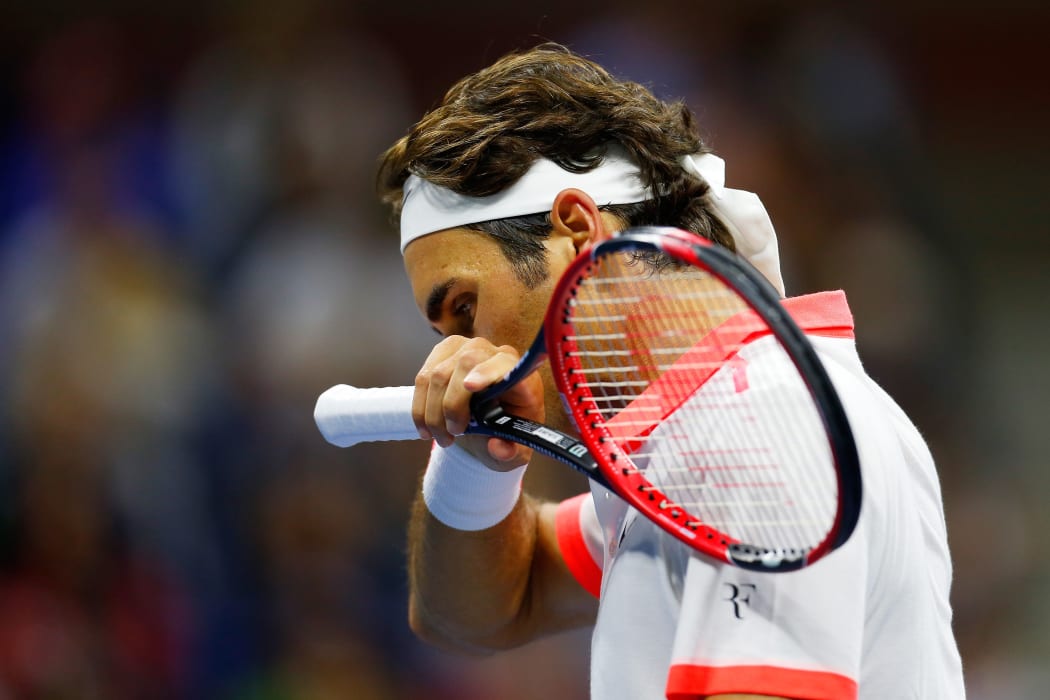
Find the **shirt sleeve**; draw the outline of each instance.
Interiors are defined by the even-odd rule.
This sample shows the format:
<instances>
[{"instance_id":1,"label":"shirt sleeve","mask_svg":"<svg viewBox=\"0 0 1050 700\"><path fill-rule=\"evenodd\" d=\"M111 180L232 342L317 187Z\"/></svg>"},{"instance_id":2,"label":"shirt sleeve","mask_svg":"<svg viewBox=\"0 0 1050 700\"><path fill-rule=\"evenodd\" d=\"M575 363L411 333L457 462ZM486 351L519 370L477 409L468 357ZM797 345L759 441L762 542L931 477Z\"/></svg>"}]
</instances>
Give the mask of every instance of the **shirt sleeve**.
<instances>
[{"instance_id":1,"label":"shirt sleeve","mask_svg":"<svg viewBox=\"0 0 1050 700\"><path fill-rule=\"evenodd\" d=\"M583 588L596 597L600 597L602 574L603 551L600 528L591 494L585 493L559 503L556 515L556 530L557 540L563 557L570 571Z\"/></svg>"}]
</instances>

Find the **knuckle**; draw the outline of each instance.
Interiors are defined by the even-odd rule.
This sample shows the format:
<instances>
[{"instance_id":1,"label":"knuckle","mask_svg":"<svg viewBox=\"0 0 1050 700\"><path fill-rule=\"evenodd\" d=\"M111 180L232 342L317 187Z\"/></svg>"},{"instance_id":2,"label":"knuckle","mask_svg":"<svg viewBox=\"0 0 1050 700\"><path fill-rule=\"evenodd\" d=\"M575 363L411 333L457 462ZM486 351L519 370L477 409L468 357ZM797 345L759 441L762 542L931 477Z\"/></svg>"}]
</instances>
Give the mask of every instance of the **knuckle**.
<instances>
[{"instance_id":1,"label":"knuckle","mask_svg":"<svg viewBox=\"0 0 1050 700\"><path fill-rule=\"evenodd\" d=\"M477 365L491 358L495 353L493 346L485 342L483 343L474 343L464 347L459 353L457 364L459 368L469 368Z\"/></svg>"},{"instance_id":2,"label":"knuckle","mask_svg":"<svg viewBox=\"0 0 1050 700\"><path fill-rule=\"evenodd\" d=\"M451 335L440 340L437 344L434 349L435 352L442 352L446 354L454 352L460 347L470 341L466 338L458 335Z\"/></svg>"},{"instance_id":3,"label":"knuckle","mask_svg":"<svg viewBox=\"0 0 1050 700\"><path fill-rule=\"evenodd\" d=\"M490 354L477 349L473 349L464 352L458 357L457 366L460 369L469 369L483 362L489 358Z\"/></svg>"},{"instance_id":4,"label":"knuckle","mask_svg":"<svg viewBox=\"0 0 1050 700\"><path fill-rule=\"evenodd\" d=\"M491 353L495 346L486 338L478 336L469 339L465 341L462 347L462 351L474 353L475 352Z\"/></svg>"},{"instance_id":5,"label":"knuckle","mask_svg":"<svg viewBox=\"0 0 1050 700\"><path fill-rule=\"evenodd\" d=\"M433 347L423 365L423 370L435 367L447 361L449 357L454 356L463 344L465 340L463 337L451 336L442 340Z\"/></svg>"},{"instance_id":6,"label":"knuckle","mask_svg":"<svg viewBox=\"0 0 1050 700\"><path fill-rule=\"evenodd\" d=\"M426 381L428 386L439 388L447 386L451 377L455 370L455 363L451 361L447 360L429 368L426 373Z\"/></svg>"}]
</instances>

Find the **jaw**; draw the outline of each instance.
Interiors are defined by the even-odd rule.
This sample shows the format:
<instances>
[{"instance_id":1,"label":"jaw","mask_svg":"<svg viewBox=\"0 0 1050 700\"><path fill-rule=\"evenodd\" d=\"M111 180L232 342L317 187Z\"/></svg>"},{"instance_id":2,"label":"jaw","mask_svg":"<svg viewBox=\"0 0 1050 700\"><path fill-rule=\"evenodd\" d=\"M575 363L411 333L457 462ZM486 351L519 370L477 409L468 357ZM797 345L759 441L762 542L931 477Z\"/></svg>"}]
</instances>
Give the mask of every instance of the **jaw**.
<instances>
[{"instance_id":1,"label":"jaw","mask_svg":"<svg viewBox=\"0 0 1050 700\"><path fill-rule=\"evenodd\" d=\"M549 364L544 364L537 370L540 374L543 382L544 394L544 401L546 417L544 422L548 425L576 438L580 437L579 431L567 410L560 394L556 387Z\"/></svg>"}]
</instances>

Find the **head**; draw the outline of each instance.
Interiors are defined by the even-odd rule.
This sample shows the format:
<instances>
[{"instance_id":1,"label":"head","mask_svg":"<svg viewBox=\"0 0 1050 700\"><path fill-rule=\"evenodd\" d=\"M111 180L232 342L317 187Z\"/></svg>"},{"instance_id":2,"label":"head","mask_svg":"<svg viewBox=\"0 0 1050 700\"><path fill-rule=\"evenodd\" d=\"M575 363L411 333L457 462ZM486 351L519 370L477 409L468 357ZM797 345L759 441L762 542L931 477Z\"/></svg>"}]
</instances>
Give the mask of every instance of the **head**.
<instances>
[{"instance_id":1,"label":"head","mask_svg":"<svg viewBox=\"0 0 1050 700\"><path fill-rule=\"evenodd\" d=\"M542 157L571 172L587 172L602 164L614 148L637 166L642 184L660 195L636 203L599 205L607 229L616 230L637 225L669 225L693 231L734 249L733 237L705 205L706 182L681 167L682 157L706 152L689 109L681 102L662 102L640 84L615 79L600 66L557 45L546 44L524 52L511 54L453 86L440 105L426 115L384 155L378 181L381 198L391 207L395 221L400 221L405 182L412 175L464 196L477 198L495 196L512 186ZM515 216L470 222L460 226L487 235L498 247L520 283L533 290L551 276L548 240L555 228L550 209Z\"/></svg>"}]
</instances>

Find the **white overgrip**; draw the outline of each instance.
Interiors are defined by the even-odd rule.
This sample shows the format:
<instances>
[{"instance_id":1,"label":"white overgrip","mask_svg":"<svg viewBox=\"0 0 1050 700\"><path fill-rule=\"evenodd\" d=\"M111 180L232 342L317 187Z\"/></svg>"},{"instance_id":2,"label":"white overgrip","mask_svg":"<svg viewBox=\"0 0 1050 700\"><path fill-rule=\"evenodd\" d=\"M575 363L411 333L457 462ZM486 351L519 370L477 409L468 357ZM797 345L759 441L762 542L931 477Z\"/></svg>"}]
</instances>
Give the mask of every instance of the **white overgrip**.
<instances>
[{"instance_id":1,"label":"white overgrip","mask_svg":"<svg viewBox=\"0 0 1050 700\"><path fill-rule=\"evenodd\" d=\"M324 438L331 444L341 447L347 447L363 442L420 439L419 434L412 419L411 410L414 386L395 387L361 388L340 384L327 389L318 398L314 412L315 421Z\"/></svg>"}]
</instances>

